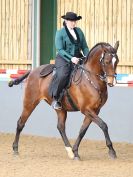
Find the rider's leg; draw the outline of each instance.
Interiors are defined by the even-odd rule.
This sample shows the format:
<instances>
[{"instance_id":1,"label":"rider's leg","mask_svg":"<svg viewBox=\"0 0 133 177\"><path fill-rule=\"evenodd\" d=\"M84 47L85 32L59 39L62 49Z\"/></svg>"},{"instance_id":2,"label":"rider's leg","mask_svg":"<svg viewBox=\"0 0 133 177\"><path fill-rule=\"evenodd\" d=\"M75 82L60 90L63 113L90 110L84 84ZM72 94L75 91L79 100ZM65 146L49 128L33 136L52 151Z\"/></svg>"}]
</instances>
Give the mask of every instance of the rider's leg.
<instances>
[{"instance_id":1,"label":"rider's leg","mask_svg":"<svg viewBox=\"0 0 133 177\"><path fill-rule=\"evenodd\" d=\"M54 87L52 95L53 95L53 100L52 105L54 109L61 109L61 103L59 102L60 98L60 96L63 90L67 85L68 84L71 71L71 64L66 61L64 61L66 60L60 57L58 57L57 56L55 65L56 67L56 75L53 81L53 87Z\"/></svg>"}]
</instances>

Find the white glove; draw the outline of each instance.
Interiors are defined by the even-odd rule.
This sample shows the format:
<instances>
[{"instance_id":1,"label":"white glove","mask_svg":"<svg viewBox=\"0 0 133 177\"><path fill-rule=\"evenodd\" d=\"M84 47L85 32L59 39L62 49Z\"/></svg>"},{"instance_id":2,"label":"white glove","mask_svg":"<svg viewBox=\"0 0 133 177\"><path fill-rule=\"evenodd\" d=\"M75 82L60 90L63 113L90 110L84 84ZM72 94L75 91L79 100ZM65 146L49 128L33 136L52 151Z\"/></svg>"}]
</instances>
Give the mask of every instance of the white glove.
<instances>
[{"instance_id":1,"label":"white glove","mask_svg":"<svg viewBox=\"0 0 133 177\"><path fill-rule=\"evenodd\" d=\"M75 57L72 57L71 60L74 64L77 64L79 62L79 58Z\"/></svg>"}]
</instances>

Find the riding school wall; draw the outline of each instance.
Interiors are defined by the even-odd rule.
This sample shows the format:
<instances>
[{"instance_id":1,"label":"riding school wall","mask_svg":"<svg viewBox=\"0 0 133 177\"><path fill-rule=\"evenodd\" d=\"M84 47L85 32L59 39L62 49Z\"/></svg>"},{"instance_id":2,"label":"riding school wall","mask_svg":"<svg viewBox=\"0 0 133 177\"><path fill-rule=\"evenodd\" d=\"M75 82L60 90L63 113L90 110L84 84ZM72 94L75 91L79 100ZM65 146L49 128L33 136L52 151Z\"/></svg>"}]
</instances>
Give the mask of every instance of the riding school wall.
<instances>
[{"instance_id":1,"label":"riding school wall","mask_svg":"<svg viewBox=\"0 0 133 177\"><path fill-rule=\"evenodd\" d=\"M132 129L133 125L133 111L132 107L133 103L133 92L132 88L128 87L114 87L112 88L108 88L109 97L106 104L103 107L99 115L107 124L109 129L109 133L111 138L113 142L124 142L133 143L133 133ZM20 85L9 88L7 82L0 82L0 121L1 119L0 128L0 132L9 133L15 133L17 124L17 120L18 120L22 111L24 86L24 83L20 84ZM60 138L60 135L57 129L57 116L55 112L48 104L43 101L38 105L29 118L24 129L23 130L22 134L27 134L43 136L48 137L55 137ZM84 118L84 115L79 112L74 112L72 113L68 113L68 116L66 124L66 132L69 138L75 139L77 136L81 125ZM85 138L95 140L104 140L104 136L102 132L99 127L92 123L87 131Z\"/></svg>"},{"instance_id":2,"label":"riding school wall","mask_svg":"<svg viewBox=\"0 0 133 177\"><path fill-rule=\"evenodd\" d=\"M20 0L22 1L14 0L11 1L7 0L0 0L0 49L0 68L7 69L30 69L39 65L36 63L42 64L49 63L51 59L55 59L55 55L56 53L54 44L54 40L56 29L60 29L62 27L63 19L61 19L61 15L63 15L68 11L73 11L82 16L82 20L78 21L78 26L81 27L84 32L89 48L93 47L96 43L101 42L108 42L113 46L118 39L120 41L120 45L118 51L118 55L120 60L118 68L118 73L129 74L133 74L133 0L66 0L37 0ZM38 29L40 30L38 39L36 39ZM37 61L36 53L38 53L39 61ZM37 50L38 45L40 45L39 49Z\"/></svg>"}]
</instances>

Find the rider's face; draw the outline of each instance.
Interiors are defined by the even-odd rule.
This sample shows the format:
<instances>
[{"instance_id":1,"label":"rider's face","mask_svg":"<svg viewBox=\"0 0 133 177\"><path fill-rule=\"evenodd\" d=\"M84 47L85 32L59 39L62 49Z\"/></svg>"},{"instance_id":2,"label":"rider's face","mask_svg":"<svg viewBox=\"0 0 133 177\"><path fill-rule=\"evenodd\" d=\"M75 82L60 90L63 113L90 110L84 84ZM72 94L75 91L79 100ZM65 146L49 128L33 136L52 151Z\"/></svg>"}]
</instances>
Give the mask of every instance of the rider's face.
<instances>
[{"instance_id":1,"label":"rider's face","mask_svg":"<svg viewBox=\"0 0 133 177\"><path fill-rule=\"evenodd\" d=\"M66 20L66 23L67 27L71 28L72 30L75 26L76 28L76 21L74 21Z\"/></svg>"}]
</instances>

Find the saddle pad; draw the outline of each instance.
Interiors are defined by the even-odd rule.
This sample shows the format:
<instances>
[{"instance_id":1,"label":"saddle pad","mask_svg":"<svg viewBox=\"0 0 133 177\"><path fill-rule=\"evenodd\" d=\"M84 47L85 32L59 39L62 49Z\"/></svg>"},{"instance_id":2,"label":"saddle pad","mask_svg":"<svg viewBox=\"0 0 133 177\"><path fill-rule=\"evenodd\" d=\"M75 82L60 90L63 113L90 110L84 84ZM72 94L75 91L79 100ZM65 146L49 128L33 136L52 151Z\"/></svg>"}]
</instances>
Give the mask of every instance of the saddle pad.
<instances>
[{"instance_id":1,"label":"saddle pad","mask_svg":"<svg viewBox=\"0 0 133 177\"><path fill-rule=\"evenodd\" d=\"M46 66L43 66L45 67L41 69L43 70L40 71L40 77L45 77L51 73L53 72L53 68L56 66L54 64L50 64Z\"/></svg>"}]
</instances>

